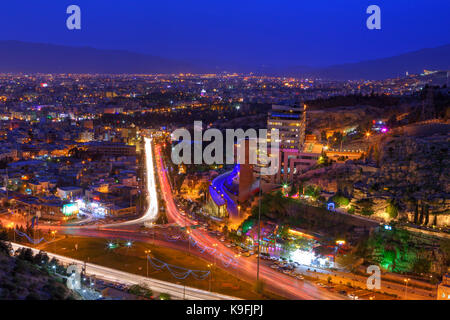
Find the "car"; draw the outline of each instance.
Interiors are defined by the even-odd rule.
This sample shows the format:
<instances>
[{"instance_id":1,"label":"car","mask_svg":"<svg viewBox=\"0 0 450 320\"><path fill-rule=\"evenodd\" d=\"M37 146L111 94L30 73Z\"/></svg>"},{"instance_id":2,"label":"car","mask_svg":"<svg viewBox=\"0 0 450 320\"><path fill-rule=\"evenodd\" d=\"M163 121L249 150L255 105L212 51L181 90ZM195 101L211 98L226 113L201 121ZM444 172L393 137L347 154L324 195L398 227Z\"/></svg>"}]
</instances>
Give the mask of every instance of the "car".
<instances>
[{"instance_id":1,"label":"car","mask_svg":"<svg viewBox=\"0 0 450 320\"><path fill-rule=\"evenodd\" d=\"M357 296L353 294L349 294L347 295L350 299L354 300L358 300L359 299L358 296Z\"/></svg>"},{"instance_id":2,"label":"car","mask_svg":"<svg viewBox=\"0 0 450 320\"><path fill-rule=\"evenodd\" d=\"M296 277L295 275L296 279L300 280L304 280L304 277L301 275L296 275Z\"/></svg>"},{"instance_id":3,"label":"car","mask_svg":"<svg viewBox=\"0 0 450 320\"><path fill-rule=\"evenodd\" d=\"M341 290L337 292L342 295L347 295L347 292L345 290Z\"/></svg>"},{"instance_id":4,"label":"car","mask_svg":"<svg viewBox=\"0 0 450 320\"><path fill-rule=\"evenodd\" d=\"M325 285L319 282L318 284L317 282L317 286L321 287L325 287Z\"/></svg>"},{"instance_id":5,"label":"car","mask_svg":"<svg viewBox=\"0 0 450 320\"><path fill-rule=\"evenodd\" d=\"M273 264L269 266L271 267L269 268L276 269L279 267L277 265Z\"/></svg>"}]
</instances>

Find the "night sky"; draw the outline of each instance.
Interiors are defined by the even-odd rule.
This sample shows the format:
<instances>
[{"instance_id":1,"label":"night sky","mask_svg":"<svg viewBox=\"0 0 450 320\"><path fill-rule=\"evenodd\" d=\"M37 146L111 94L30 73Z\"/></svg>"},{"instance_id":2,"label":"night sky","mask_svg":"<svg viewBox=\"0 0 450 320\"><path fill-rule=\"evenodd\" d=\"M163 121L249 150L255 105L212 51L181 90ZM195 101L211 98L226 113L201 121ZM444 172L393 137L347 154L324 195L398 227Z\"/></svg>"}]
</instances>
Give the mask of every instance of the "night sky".
<instances>
[{"instance_id":1,"label":"night sky","mask_svg":"<svg viewBox=\"0 0 450 320\"><path fill-rule=\"evenodd\" d=\"M106 49L122 49L193 62L203 61L275 66L300 65L319 66L364 60L394 55L427 47L433 47L450 43L450 0L310 0L238 0L174 0L170 1L136 0L71 0L21 0L17 1L0 1L0 40L16 40L80 46L89 46ZM66 7L71 4L80 5L82 12L82 31L69 31L66 27ZM381 7L382 30L368 30L366 26L366 8L373 3Z\"/></svg>"}]
</instances>

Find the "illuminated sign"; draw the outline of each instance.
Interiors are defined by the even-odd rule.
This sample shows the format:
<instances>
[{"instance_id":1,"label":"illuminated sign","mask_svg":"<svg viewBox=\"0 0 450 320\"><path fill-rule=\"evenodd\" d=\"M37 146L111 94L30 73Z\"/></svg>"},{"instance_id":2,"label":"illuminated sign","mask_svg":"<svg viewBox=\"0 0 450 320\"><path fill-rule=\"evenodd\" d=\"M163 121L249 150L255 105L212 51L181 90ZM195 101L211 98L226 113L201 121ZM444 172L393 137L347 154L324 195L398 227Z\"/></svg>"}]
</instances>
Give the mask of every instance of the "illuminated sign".
<instances>
[{"instance_id":1,"label":"illuminated sign","mask_svg":"<svg viewBox=\"0 0 450 320\"><path fill-rule=\"evenodd\" d=\"M76 214L79 212L78 203L71 203L63 205L63 209L62 210L63 214L67 216L71 215Z\"/></svg>"},{"instance_id":2,"label":"illuminated sign","mask_svg":"<svg viewBox=\"0 0 450 320\"><path fill-rule=\"evenodd\" d=\"M308 238L311 239L315 239L315 237L301 232L293 229L289 229L288 232L290 234L295 236Z\"/></svg>"}]
</instances>

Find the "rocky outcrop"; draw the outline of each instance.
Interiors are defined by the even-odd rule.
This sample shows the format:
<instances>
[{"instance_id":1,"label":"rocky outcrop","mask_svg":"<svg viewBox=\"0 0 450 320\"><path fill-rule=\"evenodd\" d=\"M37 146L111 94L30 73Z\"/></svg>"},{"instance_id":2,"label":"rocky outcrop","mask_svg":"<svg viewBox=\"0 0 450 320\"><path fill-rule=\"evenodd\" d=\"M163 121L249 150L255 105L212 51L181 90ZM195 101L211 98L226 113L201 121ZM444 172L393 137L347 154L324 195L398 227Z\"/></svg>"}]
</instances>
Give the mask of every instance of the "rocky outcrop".
<instances>
[{"instance_id":1,"label":"rocky outcrop","mask_svg":"<svg viewBox=\"0 0 450 320\"><path fill-rule=\"evenodd\" d=\"M424 225L450 226L450 178L449 174L450 160L449 154L450 138L446 135L434 133L430 136L423 136L423 129L420 136L414 135L388 136L376 146L376 152L369 153L369 159L364 164L360 162L349 162L306 172L299 177L328 191L342 193L352 199L352 205L356 205L360 200L371 199L373 210L373 217L388 221L393 218L386 211L391 200L398 209L398 214L394 219L406 219L411 222ZM370 157L376 154L376 158Z\"/></svg>"}]
</instances>

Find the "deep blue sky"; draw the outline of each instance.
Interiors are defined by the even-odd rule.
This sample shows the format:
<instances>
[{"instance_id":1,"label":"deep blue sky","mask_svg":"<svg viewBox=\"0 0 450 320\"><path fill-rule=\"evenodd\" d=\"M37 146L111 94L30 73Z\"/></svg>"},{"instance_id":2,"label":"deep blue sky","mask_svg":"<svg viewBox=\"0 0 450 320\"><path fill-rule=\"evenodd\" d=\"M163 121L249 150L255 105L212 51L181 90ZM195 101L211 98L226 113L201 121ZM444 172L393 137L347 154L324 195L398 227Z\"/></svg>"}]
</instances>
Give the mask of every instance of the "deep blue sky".
<instances>
[{"instance_id":1,"label":"deep blue sky","mask_svg":"<svg viewBox=\"0 0 450 320\"><path fill-rule=\"evenodd\" d=\"M2 0L0 4L0 40L17 40L113 49L123 49L189 61L204 60L276 65L325 65L364 60L394 55L426 47L433 47L450 43L450 0L291 0L163 0L159 1L149 0L31 0L9 1ZM78 4L82 11L82 31L70 31L65 28L66 9L69 4ZM365 22L367 18L366 7L372 4L380 5L382 13L382 30L367 30Z\"/></svg>"}]
</instances>

